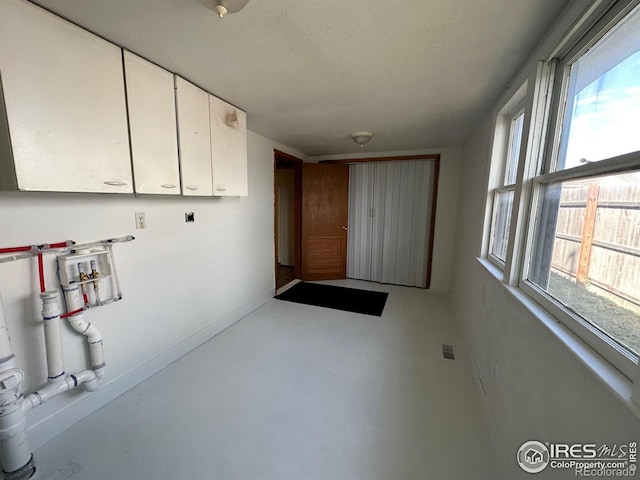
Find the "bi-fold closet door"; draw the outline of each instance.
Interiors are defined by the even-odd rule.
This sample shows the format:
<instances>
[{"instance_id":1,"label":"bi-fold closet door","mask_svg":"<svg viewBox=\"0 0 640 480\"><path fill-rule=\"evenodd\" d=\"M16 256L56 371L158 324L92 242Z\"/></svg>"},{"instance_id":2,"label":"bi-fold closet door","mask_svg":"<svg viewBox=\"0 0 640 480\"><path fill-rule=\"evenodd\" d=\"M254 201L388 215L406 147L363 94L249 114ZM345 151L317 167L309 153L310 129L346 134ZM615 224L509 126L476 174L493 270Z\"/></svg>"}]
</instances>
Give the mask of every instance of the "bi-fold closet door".
<instances>
[{"instance_id":1,"label":"bi-fold closet door","mask_svg":"<svg viewBox=\"0 0 640 480\"><path fill-rule=\"evenodd\" d=\"M349 222L347 276L351 278L409 286L426 287L429 256L429 244L434 182L435 162L426 160L354 164L350 166L349 203Z\"/></svg>"}]
</instances>

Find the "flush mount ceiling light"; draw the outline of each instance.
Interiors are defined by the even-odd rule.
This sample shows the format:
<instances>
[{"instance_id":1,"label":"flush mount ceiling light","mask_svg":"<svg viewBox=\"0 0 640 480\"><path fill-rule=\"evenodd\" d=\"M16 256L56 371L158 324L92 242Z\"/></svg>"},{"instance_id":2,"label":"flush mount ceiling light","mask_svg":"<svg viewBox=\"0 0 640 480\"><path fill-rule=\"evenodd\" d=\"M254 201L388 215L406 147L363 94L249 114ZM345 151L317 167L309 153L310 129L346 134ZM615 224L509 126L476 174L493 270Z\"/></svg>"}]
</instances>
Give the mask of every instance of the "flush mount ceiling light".
<instances>
[{"instance_id":1,"label":"flush mount ceiling light","mask_svg":"<svg viewBox=\"0 0 640 480\"><path fill-rule=\"evenodd\" d=\"M373 138L374 134L373 132L363 131L359 132L355 132L350 135L353 141L362 147L366 144Z\"/></svg>"},{"instance_id":2,"label":"flush mount ceiling light","mask_svg":"<svg viewBox=\"0 0 640 480\"><path fill-rule=\"evenodd\" d=\"M221 19L226 15L235 13L243 9L249 0L201 0L201 2L208 8L216 12Z\"/></svg>"}]
</instances>

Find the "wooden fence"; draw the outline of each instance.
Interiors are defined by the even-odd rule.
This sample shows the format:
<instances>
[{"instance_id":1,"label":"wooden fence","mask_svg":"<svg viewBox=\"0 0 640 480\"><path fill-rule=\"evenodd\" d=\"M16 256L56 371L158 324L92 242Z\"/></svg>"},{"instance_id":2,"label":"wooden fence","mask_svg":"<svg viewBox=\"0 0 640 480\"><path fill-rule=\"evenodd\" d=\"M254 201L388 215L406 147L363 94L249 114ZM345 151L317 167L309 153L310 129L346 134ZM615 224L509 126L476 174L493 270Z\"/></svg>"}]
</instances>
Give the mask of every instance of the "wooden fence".
<instances>
[{"instance_id":1,"label":"wooden fence","mask_svg":"<svg viewBox=\"0 0 640 480\"><path fill-rule=\"evenodd\" d=\"M615 175L615 182L608 182L606 178L568 182L563 185L560 201L552 262L552 268L575 278L578 283L591 284L627 301L640 305L640 183L637 175L631 174Z\"/></svg>"}]
</instances>

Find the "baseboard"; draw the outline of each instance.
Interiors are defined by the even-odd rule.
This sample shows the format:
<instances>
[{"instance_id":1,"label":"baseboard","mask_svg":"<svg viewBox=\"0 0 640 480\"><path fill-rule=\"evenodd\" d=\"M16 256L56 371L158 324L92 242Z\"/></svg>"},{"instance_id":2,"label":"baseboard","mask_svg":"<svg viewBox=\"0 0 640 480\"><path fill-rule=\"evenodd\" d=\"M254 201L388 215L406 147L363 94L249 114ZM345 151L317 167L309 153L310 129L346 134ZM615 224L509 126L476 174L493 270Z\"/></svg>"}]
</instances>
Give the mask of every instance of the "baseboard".
<instances>
[{"instance_id":1,"label":"baseboard","mask_svg":"<svg viewBox=\"0 0 640 480\"><path fill-rule=\"evenodd\" d=\"M269 301L273 296L273 288L250 302L220 318L201 330L148 360L115 378L111 379L96 392L82 395L76 401L71 401L53 414L32 425L28 429L28 436L32 451L36 450L71 426L131 389L232 325Z\"/></svg>"},{"instance_id":2,"label":"baseboard","mask_svg":"<svg viewBox=\"0 0 640 480\"><path fill-rule=\"evenodd\" d=\"M300 279L294 279L294 280L276 290L276 295L279 295L283 293L294 286L303 281Z\"/></svg>"},{"instance_id":3,"label":"baseboard","mask_svg":"<svg viewBox=\"0 0 640 480\"><path fill-rule=\"evenodd\" d=\"M444 286L439 286L435 285L434 287L433 285L429 287L428 291L436 293L442 293L446 294L449 293L449 288Z\"/></svg>"}]
</instances>

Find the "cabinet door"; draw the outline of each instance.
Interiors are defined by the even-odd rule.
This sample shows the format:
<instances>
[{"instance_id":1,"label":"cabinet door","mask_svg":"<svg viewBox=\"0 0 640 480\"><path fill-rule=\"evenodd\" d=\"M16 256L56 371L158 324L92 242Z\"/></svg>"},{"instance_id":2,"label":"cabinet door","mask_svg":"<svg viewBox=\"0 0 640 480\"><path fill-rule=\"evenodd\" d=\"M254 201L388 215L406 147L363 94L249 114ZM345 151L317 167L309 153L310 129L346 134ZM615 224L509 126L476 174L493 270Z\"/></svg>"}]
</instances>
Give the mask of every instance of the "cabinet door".
<instances>
[{"instance_id":1,"label":"cabinet door","mask_svg":"<svg viewBox=\"0 0 640 480\"><path fill-rule=\"evenodd\" d=\"M2 175L14 174L19 190L82 192L132 192L132 184L121 52L119 48L42 9L22 0L1 0L0 5L0 62L8 122L15 165L7 165L10 160L2 159Z\"/></svg>"},{"instance_id":2,"label":"cabinet door","mask_svg":"<svg viewBox=\"0 0 640 480\"><path fill-rule=\"evenodd\" d=\"M246 113L211 95L209 97L210 107L211 141L214 195L219 196L248 196L247 164Z\"/></svg>"},{"instance_id":3,"label":"cabinet door","mask_svg":"<svg viewBox=\"0 0 640 480\"><path fill-rule=\"evenodd\" d=\"M180 190L174 83L173 74L125 50L124 54L125 76L126 80L132 157L135 187L135 192L143 194L165 194L180 195Z\"/></svg>"},{"instance_id":4,"label":"cabinet door","mask_svg":"<svg viewBox=\"0 0 640 480\"><path fill-rule=\"evenodd\" d=\"M180 168L183 189L182 193L186 196L211 196L213 192L211 154L209 107L208 93L176 75L176 102L179 146Z\"/></svg>"}]
</instances>

